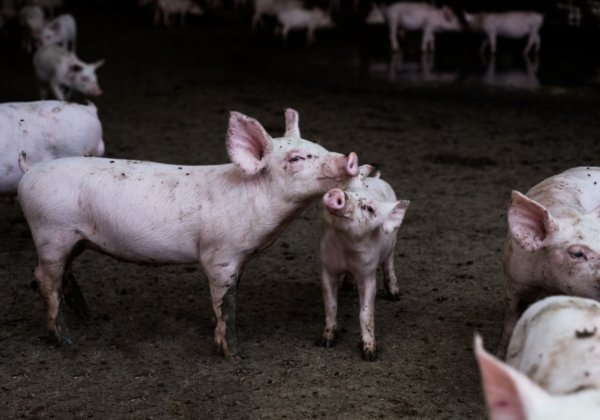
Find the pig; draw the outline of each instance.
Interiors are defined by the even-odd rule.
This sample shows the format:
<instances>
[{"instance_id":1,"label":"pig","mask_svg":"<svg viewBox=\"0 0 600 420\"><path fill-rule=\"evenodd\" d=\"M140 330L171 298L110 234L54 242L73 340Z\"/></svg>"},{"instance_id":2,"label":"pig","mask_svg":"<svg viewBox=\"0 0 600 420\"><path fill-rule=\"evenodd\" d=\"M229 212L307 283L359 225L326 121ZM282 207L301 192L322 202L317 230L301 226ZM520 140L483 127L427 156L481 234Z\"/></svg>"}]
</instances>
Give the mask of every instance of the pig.
<instances>
[{"instance_id":1,"label":"pig","mask_svg":"<svg viewBox=\"0 0 600 420\"><path fill-rule=\"evenodd\" d=\"M512 198L507 217L509 227L503 255L503 265L506 276L506 310L503 330L497 354L500 358L504 357L511 333L520 315L531 303L550 295L564 294L600 300L600 167L576 167L546 179L533 187L525 195L517 191L512 191Z\"/></svg>"},{"instance_id":2,"label":"pig","mask_svg":"<svg viewBox=\"0 0 600 420\"><path fill-rule=\"evenodd\" d=\"M360 175L344 190L337 188L329 190L323 197L325 226L320 239L320 248L322 288L325 311L325 325L321 338L321 344L326 347L332 346L335 342L337 326L337 293L341 275L349 275L355 280L359 294L360 306L359 316L362 338L361 342L363 358L368 361L376 360L374 312L376 289L376 270L381 267L383 274L385 288L390 299L399 300L399 287L394 268L394 252L398 231L410 202L405 200L398 201L394 192L389 184L377 176L369 177L371 169L370 165L362 165Z\"/></svg>"},{"instance_id":3,"label":"pig","mask_svg":"<svg viewBox=\"0 0 600 420\"><path fill-rule=\"evenodd\" d=\"M475 339L475 351L480 367L484 389L491 420L510 419L537 420L597 419L600 412L600 303L584 298L564 296L553 296L540 301L529 307L517 324L510 342L507 362L503 363L485 351L480 336Z\"/></svg>"},{"instance_id":4,"label":"pig","mask_svg":"<svg viewBox=\"0 0 600 420\"><path fill-rule=\"evenodd\" d=\"M204 12L200 6L191 0L156 0L155 11L155 24L159 25L162 17L162 23L166 26L170 26L172 22L172 15L179 15L181 24L184 25L185 16L188 14L200 16L204 14Z\"/></svg>"},{"instance_id":5,"label":"pig","mask_svg":"<svg viewBox=\"0 0 600 420\"><path fill-rule=\"evenodd\" d=\"M28 162L32 165L63 157L89 155L102 156L105 148L102 136L102 127L98 117L96 107L91 103L87 105L71 104L58 101L38 101L34 102L10 103L0 104L0 127L3 134L0 138L0 195L15 195L17 191L17 185L22 176L22 172L18 165L19 152L23 151L27 154Z\"/></svg>"},{"instance_id":6,"label":"pig","mask_svg":"<svg viewBox=\"0 0 600 420\"><path fill-rule=\"evenodd\" d=\"M71 263L84 247L95 249L118 259L136 263L161 265L168 264L199 263L208 277L216 325L214 338L218 348L226 357L239 354L235 330L236 291L243 268L252 255L272 244L284 228L315 198L332 188L344 185L358 173L358 159L354 151L347 156L327 151L321 146L300 137L297 111L287 109L285 137L272 139L257 120L236 112L231 112L227 134L227 149L232 163L209 166L185 166L136 161L87 157L65 158L32 167L24 175L18 187L18 198L30 227L39 258L35 276L48 308L48 328L60 344L74 344L63 317L62 294L75 310L84 315L86 306L71 270Z\"/></svg>"},{"instance_id":7,"label":"pig","mask_svg":"<svg viewBox=\"0 0 600 420\"><path fill-rule=\"evenodd\" d=\"M23 33L22 48L29 53L38 45L42 30L43 30L45 23L44 13L41 7L37 6L24 6L19 12L19 20Z\"/></svg>"},{"instance_id":8,"label":"pig","mask_svg":"<svg viewBox=\"0 0 600 420\"><path fill-rule=\"evenodd\" d=\"M56 10L63 8L63 0L27 0L26 3L27 5L38 6L45 10L46 14L50 17L52 17L56 14Z\"/></svg>"},{"instance_id":9,"label":"pig","mask_svg":"<svg viewBox=\"0 0 600 420\"><path fill-rule=\"evenodd\" d=\"M269 15L276 16L279 12L290 9L303 8L303 2L299 0L254 0L254 11L252 21L252 26L255 30L261 22L262 24L262 15Z\"/></svg>"},{"instance_id":10,"label":"pig","mask_svg":"<svg viewBox=\"0 0 600 420\"><path fill-rule=\"evenodd\" d=\"M435 33L443 31L457 31L462 29L460 22L453 10L446 6L439 8L433 6L425 3L409 2L398 2L383 7L378 10L372 10L367 17L367 23L375 24L381 22L383 16L387 22L389 29L390 48L394 51L398 50L399 46L397 38L398 32L407 30L412 31L422 31L421 52L434 51L435 47ZM379 8L379 6L374 6L374 8Z\"/></svg>"},{"instance_id":11,"label":"pig","mask_svg":"<svg viewBox=\"0 0 600 420\"><path fill-rule=\"evenodd\" d=\"M305 29L307 30L306 40L307 44L314 42L314 30L321 28L329 28L334 26L332 19L330 14L319 8L316 7L311 9L297 8L292 8L277 12L277 18L280 25L281 35L284 42L287 42L287 37L290 30Z\"/></svg>"},{"instance_id":12,"label":"pig","mask_svg":"<svg viewBox=\"0 0 600 420\"><path fill-rule=\"evenodd\" d=\"M47 45L38 49L34 55L33 62L40 89L40 94L42 99L47 99L50 89L57 100L64 100L68 99L72 91L76 91L86 96L100 96L102 93L97 81L96 70L105 62L102 60L89 64L80 60L75 54L57 45Z\"/></svg>"},{"instance_id":13,"label":"pig","mask_svg":"<svg viewBox=\"0 0 600 420\"><path fill-rule=\"evenodd\" d=\"M496 53L496 41L498 35L507 38L518 39L527 36L527 43L523 51L523 55L528 55L531 50L535 48L535 52L539 53L541 41L539 32L544 20L544 16L540 13L531 11L507 11L509 12L491 13L464 13L465 20L469 28L476 31L484 32L486 37L481 46L480 53L484 54L486 49L489 48L492 55Z\"/></svg>"},{"instance_id":14,"label":"pig","mask_svg":"<svg viewBox=\"0 0 600 420\"><path fill-rule=\"evenodd\" d=\"M71 14L64 14L55 18L46 24L44 26L40 34L40 41L41 45L58 45L70 51L75 51L76 35L77 35L76 22L74 18Z\"/></svg>"}]
</instances>

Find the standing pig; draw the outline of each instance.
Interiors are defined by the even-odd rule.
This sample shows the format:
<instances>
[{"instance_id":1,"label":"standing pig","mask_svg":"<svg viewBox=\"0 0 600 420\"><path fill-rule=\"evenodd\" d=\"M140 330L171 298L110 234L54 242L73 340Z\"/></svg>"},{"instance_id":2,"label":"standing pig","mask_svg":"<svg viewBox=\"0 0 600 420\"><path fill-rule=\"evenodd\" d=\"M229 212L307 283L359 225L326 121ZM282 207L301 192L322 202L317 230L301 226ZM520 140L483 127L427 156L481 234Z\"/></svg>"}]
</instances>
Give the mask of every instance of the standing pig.
<instances>
[{"instance_id":1,"label":"standing pig","mask_svg":"<svg viewBox=\"0 0 600 420\"><path fill-rule=\"evenodd\" d=\"M186 14L190 14L199 16L204 14L204 12L199 5L190 0L156 0L155 11L155 25L160 24L161 18L162 15L162 23L166 26L170 26L172 22L172 15L179 15L181 23L183 26Z\"/></svg>"},{"instance_id":2,"label":"standing pig","mask_svg":"<svg viewBox=\"0 0 600 420\"><path fill-rule=\"evenodd\" d=\"M76 22L74 18L71 14L64 14L57 17L44 25L40 35L40 39L41 45L58 45L70 51L75 51L76 35L77 35Z\"/></svg>"},{"instance_id":3,"label":"standing pig","mask_svg":"<svg viewBox=\"0 0 600 420\"><path fill-rule=\"evenodd\" d=\"M19 12L19 21L23 32L22 47L29 53L38 45L41 34L45 24L44 14L42 8L38 6L24 6Z\"/></svg>"},{"instance_id":4,"label":"standing pig","mask_svg":"<svg viewBox=\"0 0 600 420\"><path fill-rule=\"evenodd\" d=\"M303 2L299 0L254 0L254 12L252 20L252 27L255 28L262 22L262 15L269 15L276 16L278 13L288 9L302 8Z\"/></svg>"},{"instance_id":5,"label":"standing pig","mask_svg":"<svg viewBox=\"0 0 600 420\"><path fill-rule=\"evenodd\" d=\"M544 18L541 13L529 11L508 11L510 12L492 13L477 13L473 14L467 13L464 14L466 22L471 29L485 33L486 38L482 44L480 52L483 54L489 45L491 54L496 54L496 42L497 36L516 39L527 36L528 38L523 54L527 56L533 47L538 54L541 42L539 31L543 23Z\"/></svg>"},{"instance_id":6,"label":"standing pig","mask_svg":"<svg viewBox=\"0 0 600 420\"><path fill-rule=\"evenodd\" d=\"M402 31L422 31L421 51L425 52L429 50L434 52L435 46L435 33L442 31L457 31L461 29L461 25L455 13L450 8L446 6L439 8L433 6L425 3L399 2L384 7L380 10L388 23L390 44L392 50L396 51L399 47L397 38L399 30ZM380 15L376 11L372 11L367 18L368 23L376 23L380 21Z\"/></svg>"},{"instance_id":7,"label":"standing pig","mask_svg":"<svg viewBox=\"0 0 600 420\"><path fill-rule=\"evenodd\" d=\"M75 54L57 45L42 46L34 55L33 62L40 89L40 94L42 99L47 98L50 90L56 98L63 101L70 96L71 91L76 91L86 96L100 96L102 93L97 81L96 70L105 62L102 60L89 64L81 61Z\"/></svg>"},{"instance_id":8,"label":"standing pig","mask_svg":"<svg viewBox=\"0 0 600 420\"><path fill-rule=\"evenodd\" d=\"M242 269L252 255L272 244L283 230L312 200L334 186L342 186L358 173L358 160L356 154L345 155L329 152L321 146L301 138L298 126L298 114L289 108L286 112L286 131L283 138L272 139L258 121L236 112L231 113L227 135L227 150L233 163L209 166L181 166L137 161L94 158L66 158L33 167L26 173L19 185L18 195L23 211L31 229L39 258L35 275L48 307L48 329L62 345L74 343L64 320L62 294L85 314L85 304L71 272L71 261L87 246L122 260L145 264L200 263L208 278L216 323L215 342L225 356L237 355L238 350L235 330L236 292Z\"/></svg>"},{"instance_id":9,"label":"standing pig","mask_svg":"<svg viewBox=\"0 0 600 420\"><path fill-rule=\"evenodd\" d=\"M532 303L548 295L564 294L600 300L600 167L577 167L546 179L529 190L526 195L513 190L511 203L508 213L509 230L504 252L503 263L507 279L506 288L506 311L503 331L497 355L503 357L512 331L521 313Z\"/></svg>"},{"instance_id":10,"label":"standing pig","mask_svg":"<svg viewBox=\"0 0 600 420\"><path fill-rule=\"evenodd\" d=\"M597 419L600 415L600 304L590 299L562 296L548 297L532 305L518 322L510 342L507 363L505 364L486 352L483 348L480 337L476 337L475 350L479 362L486 398L491 420L511 419L534 420L566 420L570 419L587 420Z\"/></svg>"},{"instance_id":11,"label":"standing pig","mask_svg":"<svg viewBox=\"0 0 600 420\"><path fill-rule=\"evenodd\" d=\"M301 8L292 8L281 11L277 13L277 17L278 21L281 26L281 35L284 41L287 42L287 37L290 30L307 29L307 35L306 40L307 44L314 42L314 32L316 29L334 27L330 14L319 8L316 7L310 10Z\"/></svg>"},{"instance_id":12,"label":"standing pig","mask_svg":"<svg viewBox=\"0 0 600 420\"><path fill-rule=\"evenodd\" d=\"M35 102L11 103L0 104L0 130L3 134L0 138L0 195L14 195L17 191L17 185L23 174L18 165L18 157L21 150L26 153L29 164L36 164L63 157L89 155L102 156L104 149L101 124L98 118L96 107L92 104L86 105L72 104L56 101L39 101Z\"/></svg>"},{"instance_id":13,"label":"standing pig","mask_svg":"<svg viewBox=\"0 0 600 420\"><path fill-rule=\"evenodd\" d=\"M394 268L394 251L397 238L397 231L402 222L410 201L397 201L395 193L389 184L377 177L367 177L371 169L369 165L362 165L360 175L349 186L346 190L332 189L323 196L325 226L320 242L320 253L322 265L322 286L325 311L325 325L321 340L322 345L329 347L334 343L337 326L337 295L340 278L344 274L349 275L355 280L359 292L360 310L359 314L362 339L362 353L365 360L373 362L376 358L374 311L376 291L376 270L381 267L384 278L384 284L389 297L393 300L399 300L399 287Z\"/></svg>"}]
</instances>

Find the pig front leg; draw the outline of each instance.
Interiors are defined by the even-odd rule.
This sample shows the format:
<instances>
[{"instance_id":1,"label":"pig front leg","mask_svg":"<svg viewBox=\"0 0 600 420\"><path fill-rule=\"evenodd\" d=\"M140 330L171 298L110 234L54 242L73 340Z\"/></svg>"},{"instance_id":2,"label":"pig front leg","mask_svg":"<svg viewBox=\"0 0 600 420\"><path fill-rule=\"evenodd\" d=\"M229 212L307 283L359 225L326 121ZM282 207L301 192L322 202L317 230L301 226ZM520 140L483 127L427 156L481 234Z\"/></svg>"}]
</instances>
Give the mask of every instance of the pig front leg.
<instances>
[{"instance_id":1,"label":"pig front leg","mask_svg":"<svg viewBox=\"0 0 600 420\"><path fill-rule=\"evenodd\" d=\"M80 288L69 266L67 266L64 271L62 283L62 289L66 305L79 317L84 319L88 318L88 308Z\"/></svg>"},{"instance_id":2,"label":"pig front leg","mask_svg":"<svg viewBox=\"0 0 600 420\"><path fill-rule=\"evenodd\" d=\"M527 44L523 52L523 56L528 56L531 50L531 49L535 47L535 50L536 54L539 53L541 40L538 32L530 32L528 39Z\"/></svg>"},{"instance_id":3,"label":"pig front leg","mask_svg":"<svg viewBox=\"0 0 600 420\"><path fill-rule=\"evenodd\" d=\"M51 90L56 99L61 101L65 101L65 97L59 83L58 82L53 80L49 83L50 87Z\"/></svg>"},{"instance_id":4,"label":"pig front leg","mask_svg":"<svg viewBox=\"0 0 600 420\"><path fill-rule=\"evenodd\" d=\"M211 296L212 306L216 322L214 339L218 352L227 357L232 357L238 355L238 349L235 325L236 309L236 301L237 289L241 273L241 265L227 262L204 267L209 279L209 284Z\"/></svg>"},{"instance_id":5,"label":"pig front leg","mask_svg":"<svg viewBox=\"0 0 600 420\"><path fill-rule=\"evenodd\" d=\"M421 52L425 53L429 51L434 52L435 48L434 41L435 43L435 35L432 29L430 28L425 28L422 35Z\"/></svg>"},{"instance_id":6,"label":"pig front leg","mask_svg":"<svg viewBox=\"0 0 600 420\"><path fill-rule=\"evenodd\" d=\"M397 51L399 47L398 42L398 25L395 18L391 17L389 17L388 25L389 27L389 32L390 46L393 51Z\"/></svg>"},{"instance_id":7,"label":"pig front leg","mask_svg":"<svg viewBox=\"0 0 600 420\"><path fill-rule=\"evenodd\" d=\"M398 281L395 273L394 262L394 253L392 252L384 261L382 265L382 269L384 280L384 286L388 296L390 300L395 301L400 301L400 290Z\"/></svg>"},{"instance_id":8,"label":"pig front leg","mask_svg":"<svg viewBox=\"0 0 600 420\"><path fill-rule=\"evenodd\" d=\"M308 45L312 44L315 40L315 34L314 36L315 27L313 26L309 26L307 31L306 44Z\"/></svg>"},{"instance_id":9,"label":"pig front leg","mask_svg":"<svg viewBox=\"0 0 600 420\"><path fill-rule=\"evenodd\" d=\"M357 284L359 295L359 300L360 308L359 315L362 340L362 355L365 361L375 361L377 357L376 353L375 332L374 312L376 291L376 278L374 272L372 276L364 278L357 278Z\"/></svg>"},{"instance_id":10,"label":"pig front leg","mask_svg":"<svg viewBox=\"0 0 600 420\"><path fill-rule=\"evenodd\" d=\"M332 274L325 269L323 269L321 278L322 282L322 289L325 313L325 326L320 341L320 345L327 348L333 347L337 336L337 303L339 282L338 281L338 276Z\"/></svg>"}]
</instances>

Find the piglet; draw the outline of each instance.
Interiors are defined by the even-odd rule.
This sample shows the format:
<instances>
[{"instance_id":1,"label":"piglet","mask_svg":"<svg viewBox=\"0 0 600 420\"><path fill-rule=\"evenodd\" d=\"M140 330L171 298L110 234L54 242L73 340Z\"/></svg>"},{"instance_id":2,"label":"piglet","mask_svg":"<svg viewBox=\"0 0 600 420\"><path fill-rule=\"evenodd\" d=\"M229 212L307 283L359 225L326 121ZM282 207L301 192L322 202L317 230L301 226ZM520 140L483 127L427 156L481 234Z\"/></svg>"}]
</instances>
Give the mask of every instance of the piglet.
<instances>
[{"instance_id":1,"label":"piglet","mask_svg":"<svg viewBox=\"0 0 600 420\"><path fill-rule=\"evenodd\" d=\"M360 310L359 314L362 339L362 353L365 360L373 362L376 358L374 311L376 291L376 270L381 267L384 278L384 284L389 297L393 300L399 300L399 287L394 268L394 251L397 238L397 231L403 220L410 201L398 201L394 192L390 185L378 177L368 177L371 167L367 165L363 165L357 178L344 190L337 188L329 190L323 197L325 226L320 241L320 247L322 288L325 310L325 325L321 340L323 346L330 347L335 341L337 326L337 293L341 275L350 275L355 281L359 292Z\"/></svg>"},{"instance_id":2,"label":"piglet","mask_svg":"<svg viewBox=\"0 0 600 420\"><path fill-rule=\"evenodd\" d=\"M0 104L0 128L3 134L0 138L0 195L14 195L17 191L17 185L23 174L19 168L17 160L20 152L25 151L29 165L34 165L62 157L87 155L102 156L104 152L104 143L102 137L102 128L97 113L97 109L93 104L83 105L67 103L56 101L38 101L36 102L8 103Z\"/></svg>"},{"instance_id":3,"label":"piglet","mask_svg":"<svg viewBox=\"0 0 600 420\"><path fill-rule=\"evenodd\" d=\"M41 45L58 45L70 51L75 51L75 48L77 32L76 22L74 18L71 14L64 14L57 17L45 24L40 34L40 41Z\"/></svg>"},{"instance_id":4,"label":"piglet","mask_svg":"<svg viewBox=\"0 0 600 420\"><path fill-rule=\"evenodd\" d=\"M51 90L56 99L64 100L69 98L71 91L76 91L86 96L100 96L102 93L97 81L96 70L105 62L102 60L89 64L80 60L75 54L57 45L42 46L34 55L33 62L40 89L41 98L44 99L49 96L49 90Z\"/></svg>"},{"instance_id":5,"label":"piglet","mask_svg":"<svg viewBox=\"0 0 600 420\"><path fill-rule=\"evenodd\" d=\"M71 272L71 261L87 246L119 259L136 263L161 265L199 263L208 277L213 309L216 321L215 342L224 355L230 356L238 353L235 325L237 285L243 268L252 255L272 244L285 227L316 198L331 188L343 186L358 173L358 158L353 152L348 156L333 152L300 137L297 113L289 108L286 112L286 132L283 138L272 139L257 120L236 112L231 112L227 134L227 150L233 163L209 166L185 166L126 160L91 158L66 158L35 166L25 173L19 185L18 198L30 227L39 258L35 275L48 307L48 329L62 345L75 342L68 332L62 310L62 295L84 314L86 306Z\"/></svg>"},{"instance_id":6,"label":"piglet","mask_svg":"<svg viewBox=\"0 0 600 420\"><path fill-rule=\"evenodd\" d=\"M422 36L421 49L423 52L435 50L435 33L443 31L457 31L462 28L457 16L449 7L445 6L438 8L426 3L404 2L397 2L380 8L380 12L373 10L367 17L367 23L380 23L382 15L387 22L389 29L390 48L395 51L399 48L397 36L400 31L422 31ZM376 9L380 6L372 6Z\"/></svg>"},{"instance_id":7,"label":"piglet","mask_svg":"<svg viewBox=\"0 0 600 420\"><path fill-rule=\"evenodd\" d=\"M593 300L578 297L554 296L538 302L527 310L517 324L511 339L506 364L486 352L479 336L475 341L475 351L480 367L485 395L491 420L566 420L570 419L587 420L597 419L600 415L600 304Z\"/></svg>"},{"instance_id":8,"label":"piglet","mask_svg":"<svg viewBox=\"0 0 600 420\"><path fill-rule=\"evenodd\" d=\"M307 44L314 42L314 30L321 28L330 28L334 26L332 19L330 14L319 8L316 7L311 9L297 8L292 8L281 11L277 13L277 17L278 21L281 26L280 31L284 42L287 42L287 37L290 30L299 30L306 29L307 33L306 40Z\"/></svg>"},{"instance_id":9,"label":"piglet","mask_svg":"<svg viewBox=\"0 0 600 420\"><path fill-rule=\"evenodd\" d=\"M510 12L488 13L465 13L464 17L470 29L484 33L486 37L481 46L481 53L483 54L488 46L492 55L496 53L496 42L497 36L516 39L527 37L527 43L523 52L526 56L534 47L537 54L540 48L541 40L539 32L544 20L543 14L531 11L508 11Z\"/></svg>"},{"instance_id":10,"label":"piglet","mask_svg":"<svg viewBox=\"0 0 600 420\"><path fill-rule=\"evenodd\" d=\"M156 0L155 11L155 23L156 25L160 24L162 18L163 25L170 26L174 15L179 15L181 25L183 25L187 14L199 16L205 13L199 5L191 0Z\"/></svg>"},{"instance_id":11,"label":"piglet","mask_svg":"<svg viewBox=\"0 0 600 420\"><path fill-rule=\"evenodd\" d=\"M508 234L504 249L503 264L506 277L506 310L503 330L497 355L503 358L513 329L520 315L529 305L546 296L563 294L600 300L600 167L577 167L546 179L533 187L525 195L513 190L508 216Z\"/></svg>"}]
</instances>

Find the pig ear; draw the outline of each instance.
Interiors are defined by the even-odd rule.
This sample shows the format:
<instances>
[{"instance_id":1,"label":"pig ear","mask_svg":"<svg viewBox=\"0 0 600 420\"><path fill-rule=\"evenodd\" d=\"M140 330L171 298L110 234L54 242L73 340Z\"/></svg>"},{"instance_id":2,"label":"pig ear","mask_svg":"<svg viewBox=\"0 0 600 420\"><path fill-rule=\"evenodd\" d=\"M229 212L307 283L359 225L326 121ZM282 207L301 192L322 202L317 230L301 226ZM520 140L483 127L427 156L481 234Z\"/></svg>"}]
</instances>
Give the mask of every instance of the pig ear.
<instances>
[{"instance_id":1,"label":"pig ear","mask_svg":"<svg viewBox=\"0 0 600 420\"><path fill-rule=\"evenodd\" d=\"M559 230L559 226L547 209L543 206L517 191L513 191L511 203L508 213L508 224L513 237L517 242L521 246L527 250L532 252L538 249L547 236L555 233Z\"/></svg>"},{"instance_id":2,"label":"pig ear","mask_svg":"<svg viewBox=\"0 0 600 420\"><path fill-rule=\"evenodd\" d=\"M254 175L261 171L265 166L272 150L272 141L270 137L259 122L254 119L237 112L231 112L229 121L229 125L227 135L227 148L230 159L248 175Z\"/></svg>"},{"instance_id":3,"label":"pig ear","mask_svg":"<svg viewBox=\"0 0 600 420\"><path fill-rule=\"evenodd\" d=\"M368 164L364 164L359 167L359 178L363 179L369 176L373 170L374 168L372 165Z\"/></svg>"},{"instance_id":4,"label":"pig ear","mask_svg":"<svg viewBox=\"0 0 600 420\"><path fill-rule=\"evenodd\" d=\"M102 59L97 61L93 63L92 62L92 66L96 69L100 67L105 64L105 59Z\"/></svg>"},{"instance_id":5,"label":"pig ear","mask_svg":"<svg viewBox=\"0 0 600 420\"><path fill-rule=\"evenodd\" d=\"M485 397L491 420L512 419L526 420L533 408L540 406L547 406L551 401L551 396L522 373L500 361L483 349L481 336L475 335L475 352L480 368Z\"/></svg>"},{"instance_id":6,"label":"pig ear","mask_svg":"<svg viewBox=\"0 0 600 420\"><path fill-rule=\"evenodd\" d=\"M387 218L383 223L383 231L388 234L393 232L400 227L403 221L405 214L410 202L406 200L401 200L393 204Z\"/></svg>"},{"instance_id":7,"label":"pig ear","mask_svg":"<svg viewBox=\"0 0 600 420\"><path fill-rule=\"evenodd\" d=\"M299 116L298 112L293 109L289 108L285 110L286 129L284 137L294 137L299 138L301 137L299 127Z\"/></svg>"}]
</instances>

